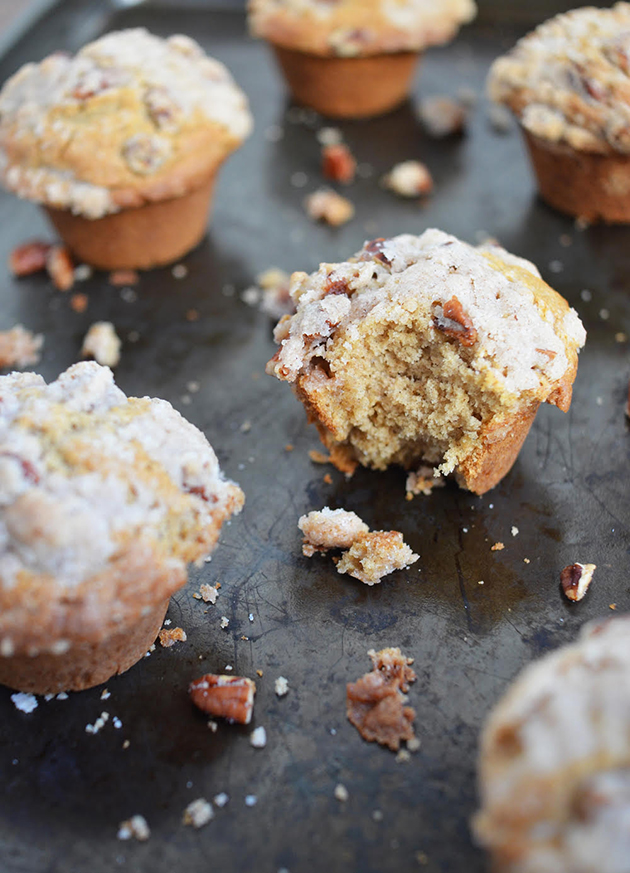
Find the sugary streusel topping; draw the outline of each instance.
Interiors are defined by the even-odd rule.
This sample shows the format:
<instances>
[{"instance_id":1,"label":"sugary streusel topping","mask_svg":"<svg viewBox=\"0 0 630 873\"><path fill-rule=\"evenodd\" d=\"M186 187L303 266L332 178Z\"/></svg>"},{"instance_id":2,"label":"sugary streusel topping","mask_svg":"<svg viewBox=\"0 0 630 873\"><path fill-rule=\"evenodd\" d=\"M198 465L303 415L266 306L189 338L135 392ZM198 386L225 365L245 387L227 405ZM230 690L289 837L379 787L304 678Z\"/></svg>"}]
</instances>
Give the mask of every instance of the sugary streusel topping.
<instances>
[{"instance_id":1,"label":"sugary streusel topping","mask_svg":"<svg viewBox=\"0 0 630 873\"><path fill-rule=\"evenodd\" d=\"M518 873L537 873L541 870L577 873L623 873L630 857L630 670L630 617L624 616L588 626L574 644L568 645L526 668L491 715L482 739L481 778L482 810L475 823L478 838L485 846L514 861L503 869Z\"/></svg>"},{"instance_id":2,"label":"sugary streusel topping","mask_svg":"<svg viewBox=\"0 0 630 873\"><path fill-rule=\"evenodd\" d=\"M298 519L298 526L304 535L303 553L311 557L317 551L326 551L330 549L346 549L350 547L361 533L367 533L369 528L356 513L339 508L334 510L325 505L322 510L309 512Z\"/></svg>"},{"instance_id":3,"label":"sugary streusel topping","mask_svg":"<svg viewBox=\"0 0 630 873\"><path fill-rule=\"evenodd\" d=\"M241 507L243 497L239 487L224 479L215 454L204 435L163 400L128 398L114 383L111 371L91 361L74 365L48 386L40 375L28 373L0 377L0 586L12 587L22 574L49 574L63 587L72 588L104 568L117 550L138 537L154 542L167 559L184 563L201 557L214 543L217 516Z\"/></svg>"},{"instance_id":4,"label":"sugary streusel topping","mask_svg":"<svg viewBox=\"0 0 630 873\"><path fill-rule=\"evenodd\" d=\"M473 19L476 13L476 6L473 0L444 0L438 3L433 0L249 0L250 26L253 34L284 46L316 54L346 56L368 55L383 52L418 51L428 46L441 44L453 38L460 25Z\"/></svg>"},{"instance_id":5,"label":"sugary streusel topping","mask_svg":"<svg viewBox=\"0 0 630 873\"><path fill-rule=\"evenodd\" d=\"M506 55L495 61L489 76L489 92L492 100L509 105L530 133L548 141L565 143L578 150L600 153L611 151L630 154L630 3L621 2L610 8L583 7L550 19L524 38Z\"/></svg>"},{"instance_id":6,"label":"sugary streusel topping","mask_svg":"<svg viewBox=\"0 0 630 873\"><path fill-rule=\"evenodd\" d=\"M110 33L84 47L74 58L59 51L40 62L25 64L4 86L0 94L0 161L6 186L19 195L94 218L121 208L111 193L112 187L129 185L171 169L189 157L200 131L215 130L215 140L226 139L223 148L226 154L250 133L252 123L245 97L223 64L207 56L193 39L179 34L164 40L140 28Z\"/></svg>"},{"instance_id":7,"label":"sugary streusel topping","mask_svg":"<svg viewBox=\"0 0 630 873\"><path fill-rule=\"evenodd\" d=\"M454 327L448 307L455 297L471 324L470 365L476 372L490 374L502 391L515 395L542 390L562 377L570 364L567 352L583 346L586 334L575 311L542 281L534 265L497 247L473 247L439 230L428 230L420 236L402 235L386 240L367 242L362 251L345 263L323 264L314 274L293 273L290 292L297 305L297 314L280 321L274 333L280 347L267 372L291 383L339 336L350 344L359 338L358 327L366 317L377 316L394 306L408 312L423 311L433 323L436 337Z\"/></svg>"}]
</instances>

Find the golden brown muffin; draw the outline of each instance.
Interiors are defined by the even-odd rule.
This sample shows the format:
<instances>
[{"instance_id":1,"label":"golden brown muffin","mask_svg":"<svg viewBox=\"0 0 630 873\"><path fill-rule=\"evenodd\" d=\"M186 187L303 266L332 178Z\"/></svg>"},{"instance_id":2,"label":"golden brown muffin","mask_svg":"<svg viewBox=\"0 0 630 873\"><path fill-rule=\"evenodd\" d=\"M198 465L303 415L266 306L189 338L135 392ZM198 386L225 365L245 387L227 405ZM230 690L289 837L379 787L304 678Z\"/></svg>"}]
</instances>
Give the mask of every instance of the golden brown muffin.
<instances>
[{"instance_id":1,"label":"golden brown muffin","mask_svg":"<svg viewBox=\"0 0 630 873\"><path fill-rule=\"evenodd\" d=\"M533 163L541 197L558 210L589 221L630 222L630 3L617 3L613 8L584 7L553 18L519 41L511 52L495 61L489 76L489 92L492 99L508 106L520 121Z\"/></svg>"},{"instance_id":2,"label":"golden brown muffin","mask_svg":"<svg viewBox=\"0 0 630 873\"><path fill-rule=\"evenodd\" d=\"M267 40L272 46L295 99L326 115L336 117L366 117L388 112L407 97L419 55L427 46L443 44L454 37L460 25L471 20L477 11L473 0L332 0L249 0L249 20L252 33Z\"/></svg>"},{"instance_id":3,"label":"golden brown muffin","mask_svg":"<svg viewBox=\"0 0 630 873\"><path fill-rule=\"evenodd\" d=\"M542 658L524 670L492 712L482 732L479 768L481 807L473 826L478 841L490 851L496 873L627 873L630 869L630 618L626 615L586 627L576 642Z\"/></svg>"},{"instance_id":4,"label":"golden brown muffin","mask_svg":"<svg viewBox=\"0 0 630 873\"><path fill-rule=\"evenodd\" d=\"M115 386L110 369L88 362L74 365L48 386L37 374L13 374L0 379L0 682L22 691L46 693L87 688L125 670L142 657L158 633L172 593L186 583L186 565L213 550L223 521L243 506L242 490L223 478L215 455L205 436L163 400L128 398Z\"/></svg>"},{"instance_id":5,"label":"golden brown muffin","mask_svg":"<svg viewBox=\"0 0 630 873\"><path fill-rule=\"evenodd\" d=\"M195 41L181 34L164 40L141 28L111 33L84 47L74 58L57 52L37 64L26 64L4 86L0 94L0 144L3 182L10 191L43 205L58 231L78 259L103 269L147 268L176 260L197 244L204 234L215 175L222 162L251 131L251 119L244 96L222 64L206 56Z\"/></svg>"},{"instance_id":6,"label":"golden brown muffin","mask_svg":"<svg viewBox=\"0 0 630 873\"><path fill-rule=\"evenodd\" d=\"M425 463L436 466L436 475L454 475L462 486L480 495L497 484L513 464L542 401L568 411L577 367L577 354L586 337L579 318L564 299L543 282L535 266L499 248L475 248L435 229L418 236L406 235L367 243L358 255L341 264L322 264L314 274L294 273L290 292L297 305L297 314L281 319L274 334L279 347L266 372L292 384L338 469L351 474L359 463L380 471L395 463L411 469Z\"/></svg>"}]
</instances>

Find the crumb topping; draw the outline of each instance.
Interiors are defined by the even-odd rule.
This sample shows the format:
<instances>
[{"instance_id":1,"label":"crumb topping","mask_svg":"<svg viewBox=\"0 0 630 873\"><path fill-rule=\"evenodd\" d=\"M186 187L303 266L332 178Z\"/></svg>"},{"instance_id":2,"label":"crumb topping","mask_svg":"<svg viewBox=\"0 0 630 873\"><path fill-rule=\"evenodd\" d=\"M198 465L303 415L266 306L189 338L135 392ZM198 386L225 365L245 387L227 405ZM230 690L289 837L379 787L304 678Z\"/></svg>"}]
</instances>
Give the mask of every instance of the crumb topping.
<instances>
[{"instance_id":1,"label":"crumb topping","mask_svg":"<svg viewBox=\"0 0 630 873\"><path fill-rule=\"evenodd\" d=\"M375 531L358 535L348 551L344 552L337 563L337 572L346 573L370 586L380 583L383 578L396 570L408 568L419 559L419 555L415 554L409 546L404 542L402 533L395 531Z\"/></svg>"},{"instance_id":2,"label":"crumb topping","mask_svg":"<svg viewBox=\"0 0 630 873\"><path fill-rule=\"evenodd\" d=\"M529 132L548 141L565 143L575 149L598 153L617 152L630 154L630 3L620 2L609 8L583 7L555 17L544 23L518 42L514 49L494 63L489 76L489 92L492 100L509 105Z\"/></svg>"},{"instance_id":3,"label":"crumb topping","mask_svg":"<svg viewBox=\"0 0 630 873\"><path fill-rule=\"evenodd\" d=\"M355 513L341 509L333 510L326 506L321 511L312 511L298 519L298 526L304 535L303 553L310 557L317 551L324 552L330 549L347 549L352 545L360 534L369 532L369 527Z\"/></svg>"},{"instance_id":4,"label":"crumb topping","mask_svg":"<svg viewBox=\"0 0 630 873\"><path fill-rule=\"evenodd\" d=\"M93 357L99 364L113 368L118 365L120 358L121 341L115 331L114 325L110 322L97 322L91 325L83 341L81 353L83 357Z\"/></svg>"},{"instance_id":5,"label":"crumb topping","mask_svg":"<svg viewBox=\"0 0 630 873\"><path fill-rule=\"evenodd\" d=\"M26 64L5 84L0 94L0 162L5 185L17 195L96 219L129 204L120 201L118 189L140 188L148 176L157 178L192 159L202 161L200 145L210 154L210 162L229 153L250 131L252 125L246 99L223 64L207 56L193 39L182 34L162 39L141 28L109 33L82 48L75 57L58 52L37 63ZM186 174L199 173L187 165ZM185 187L183 178L176 184Z\"/></svg>"},{"instance_id":6,"label":"crumb topping","mask_svg":"<svg viewBox=\"0 0 630 873\"><path fill-rule=\"evenodd\" d=\"M386 52L419 51L430 45L437 45L450 41L455 35L460 25L471 21L477 12L474 0L443 0L439 4L429 0L249 0L249 24L253 34L284 46L311 53L347 57L376 54Z\"/></svg>"}]
</instances>

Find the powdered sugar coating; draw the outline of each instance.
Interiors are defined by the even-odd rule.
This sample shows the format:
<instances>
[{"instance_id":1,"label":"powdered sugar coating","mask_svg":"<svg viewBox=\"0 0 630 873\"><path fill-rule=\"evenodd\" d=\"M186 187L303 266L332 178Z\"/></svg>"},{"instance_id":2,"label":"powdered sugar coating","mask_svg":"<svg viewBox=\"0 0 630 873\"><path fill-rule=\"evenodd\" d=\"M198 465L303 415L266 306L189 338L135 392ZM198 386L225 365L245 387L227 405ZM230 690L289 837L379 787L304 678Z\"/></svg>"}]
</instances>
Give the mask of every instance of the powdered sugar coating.
<instances>
[{"instance_id":1,"label":"powdered sugar coating","mask_svg":"<svg viewBox=\"0 0 630 873\"><path fill-rule=\"evenodd\" d=\"M384 52L419 51L428 46L441 44L453 38L459 26L473 19L476 13L476 6L473 0L443 0L439 3L429 0L249 0L250 26L254 35L300 50L320 54L335 54L341 56L365 55Z\"/></svg>"},{"instance_id":2,"label":"powdered sugar coating","mask_svg":"<svg viewBox=\"0 0 630 873\"><path fill-rule=\"evenodd\" d=\"M373 256L365 249L352 260L338 264L322 264L314 274L294 273L290 291L297 304L297 315L279 322L274 336L281 347L268 368L270 373L292 383L307 369L311 360L342 331L349 341L358 336L357 325L371 313L397 307L411 311L422 310L430 320L434 304L443 305L456 296L478 332L470 365L477 371L490 373L502 390L516 396L526 391L535 392L561 378L570 365L567 348L580 348L585 340L585 332L575 311L566 305L560 318L540 303L531 285L541 286L553 294L542 282L534 265L497 247L475 248L439 230L428 230L419 237L406 234L378 242ZM346 289L344 293L330 293L336 285Z\"/></svg>"},{"instance_id":3,"label":"powdered sugar coating","mask_svg":"<svg viewBox=\"0 0 630 873\"><path fill-rule=\"evenodd\" d=\"M103 174L94 155L82 155L76 141L92 123L99 126L99 162L117 163L136 174L149 175L178 159L177 138L190 136L197 129L213 126L226 137L226 153L250 133L252 122L245 97L223 64L207 56L192 38L178 34L165 40L139 28L109 33L81 49L74 58L58 52L37 63L25 64L4 86L0 95L0 161L6 186L20 196L94 218L119 210L120 205L110 191L112 185L95 182ZM145 152L158 154L159 161L138 160L138 137ZM71 148L74 160L64 163L64 146Z\"/></svg>"},{"instance_id":4,"label":"powdered sugar coating","mask_svg":"<svg viewBox=\"0 0 630 873\"><path fill-rule=\"evenodd\" d=\"M367 533L369 528L356 513L342 509L331 509L326 505L321 511L312 511L298 519L298 527L303 532L305 539L305 554L312 555L315 550L324 551L331 549L346 549L350 547L361 533Z\"/></svg>"},{"instance_id":5,"label":"powdered sugar coating","mask_svg":"<svg viewBox=\"0 0 630 873\"><path fill-rule=\"evenodd\" d=\"M477 836L487 847L513 862L500 868L517 873L625 873L630 855L630 742L627 729L630 722L630 618L625 616L586 627L574 644L566 646L526 668L491 715L483 734L480 781L483 808L476 821Z\"/></svg>"},{"instance_id":6,"label":"powdered sugar coating","mask_svg":"<svg viewBox=\"0 0 630 873\"><path fill-rule=\"evenodd\" d=\"M563 142L576 149L597 153L614 152L630 153L630 3L621 2L610 8L585 7L554 17L520 40L512 51L495 61L489 76L489 93L493 100L507 104L519 117L524 127L532 134L552 142Z\"/></svg>"},{"instance_id":7,"label":"powdered sugar coating","mask_svg":"<svg viewBox=\"0 0 630 873\"><path fill-rule=\"evenodd\" d=\"M177 413L167 401L157 399L129 400L114 383L111 371L91 361L74 365L48 386L38 374L14 374L0 378L0 585L10 589L23 574L46 574L55 578L59 586L70 589L104 569L123 541L139 537L154 539L171 552L172 560L183 562L200 557L204 529L214 529L213 513L241 508L242 494L238 487L224 479L215 454L204 435ZM177 516L188 518L188 535L177 529Z\"/></svg>"}]
</instances>

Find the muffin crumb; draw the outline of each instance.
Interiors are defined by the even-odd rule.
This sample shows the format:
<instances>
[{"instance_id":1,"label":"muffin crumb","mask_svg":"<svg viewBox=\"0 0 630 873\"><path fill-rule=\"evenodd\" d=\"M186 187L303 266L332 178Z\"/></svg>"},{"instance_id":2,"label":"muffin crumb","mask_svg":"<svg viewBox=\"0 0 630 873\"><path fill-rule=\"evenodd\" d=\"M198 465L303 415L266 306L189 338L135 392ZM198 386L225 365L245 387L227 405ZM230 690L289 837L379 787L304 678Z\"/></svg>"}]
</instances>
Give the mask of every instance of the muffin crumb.
<instances>
[{"instance_id":1,"label":"muffin crumb","mask_svg":"<svg viewBox=\"0 0 630 873\"><path fill-rule=\"evenodd\" d=\"M214 817L214 811L211 804L204 798L199 798L189 803L184 812L182 818L182 824L186 826L191 826L198 829L209 823Z\"/></svg>"},{"instance_id":2,"label":"muffin crumb","mask_svg":"<svg viewBox=\"0 0 630 873\"><path fill-rule=\"evenodd\" d=\"M351 201L330 189L322 188L309 195L304 202L306 212L309 217L316 221L322 221L332 226L336 227L346 223L354 217L355 209Z\"/></svg>"},{"instance_id":3,"label":"muffin crumb","mask_svg":"<svg viewBox=\"0 0 630 873\"><path fill-rule=\"evenodd\" d=\"M402 533L395 531L376 531L368 533L363 533L358 536L348 551L344 552L341 557L335 561L338 573L346 573L370 586L380 583L383 578L396 570L408 568L420 558L416 555L404 541Z\"/></svg>"},{"instance_id":4,"label":"muffin crumb","mask_svg":"<svg viewBox=\"0 0 630 873\"><path fill-rule=\"evenodd\" d=\"M83 357L93 357L99 364L113 368L119 363L121 342L115 331L114 325L110 322L95 322L89 329L84 339L81 352Z\"/></svg>"},{"instance_id":5,"label":"muffin crumb","mask_svg":"<svg viewBox=\"0 0 630 873\"><path fill-rule=\"evenodd\" d=\"M40 359L40 353L44 340L43 335L35 335L20 324L7 331L0 331L0 368L16 367L21 368L37 364Z\"/></svg>"},{"instance_id":6,"label":"muffin crumb","mask_svg":"<svg viewBox=\"0 0 630 873\"><path fill-rule=\"evenodd\" d=\"M158 635L159 641L162 647L167 648L171 647L178 642L185 642L187 639L187 634L180 626L175 628L163 628L160 630Z\"/></svg>"},{"instance_id":7,"label":"muffin crumb","mask_svg":"<svg viewBox=\"0 0 630 873\"><path fill-rule=\"evenodd\" d=\"M383 177L382 184L397 195L404 198L414 198L429 194L433 188L433 181L430 173L425 164L415 160L407 160L396 165Z\"/></svg>"}]
</instances>

